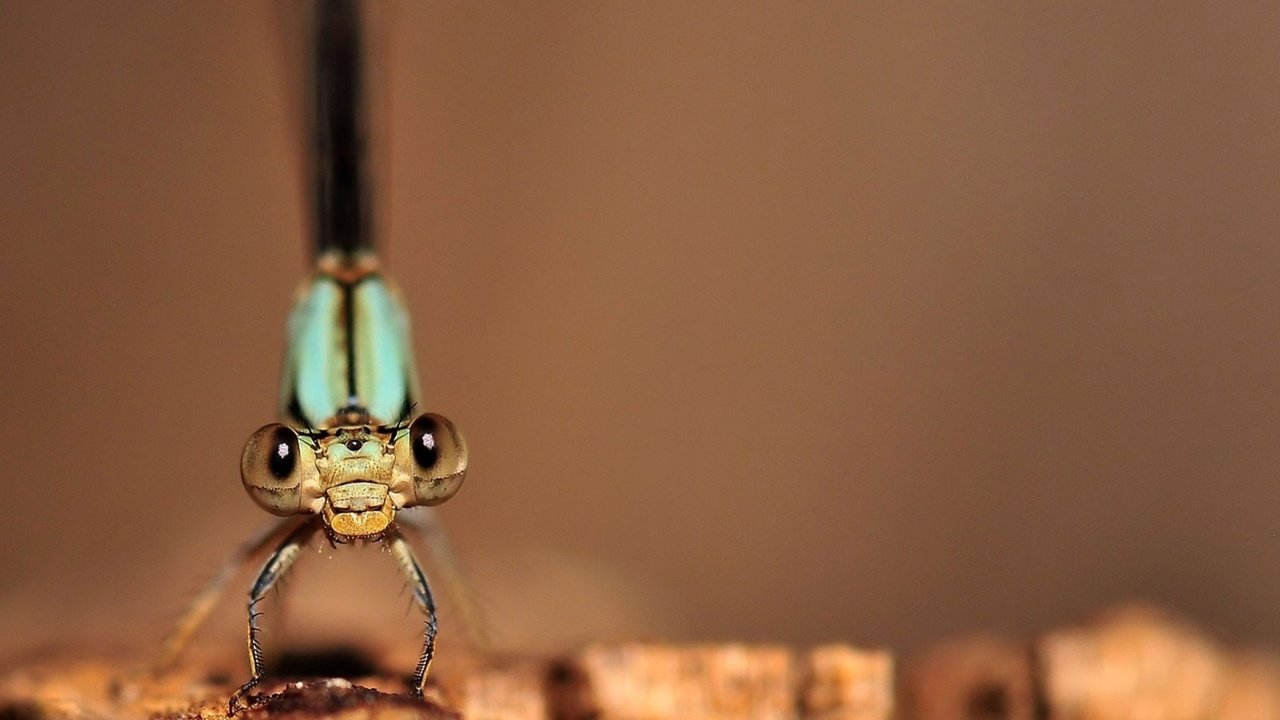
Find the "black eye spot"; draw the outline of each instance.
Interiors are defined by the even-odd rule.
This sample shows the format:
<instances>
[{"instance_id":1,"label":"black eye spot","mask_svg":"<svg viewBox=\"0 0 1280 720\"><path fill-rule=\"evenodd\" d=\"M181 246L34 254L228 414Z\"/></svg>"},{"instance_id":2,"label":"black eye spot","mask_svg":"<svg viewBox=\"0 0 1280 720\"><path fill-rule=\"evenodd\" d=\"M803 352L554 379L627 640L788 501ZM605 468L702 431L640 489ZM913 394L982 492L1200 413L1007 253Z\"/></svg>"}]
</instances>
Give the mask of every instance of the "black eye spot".
<instances>
[{"instance_id":1,"label":"black eye spot","mask_svg":"<svg viewBox=\"0 0 1280 720\"><path fill-rule=\"evenodd\" d=\"M436 437L438 429L434 419L426 416L422 416L414 421L410 429L410 434L414 459L418 466L424 469L430 469L436 464L439 458L439 452Z\"/></svg>"},{"instance_id":2,"label":"black eye spot","mask_svg":"<svg viewBox=\"0 0 1280 720\"><path fill-rule=\"evenodd\" d=\"M275 429L272 434L270 449L267 460L268 467L273 476L279 479L285 479L291 475L297 464L298 446L297 434L287 428L282 426Z\"/></svg>"},{"instance_id":3,"label":"black eye spot","mask_svg":"<svg viewBox=\"0 0 1280 720\"><path fill-rule=\"evenodd\" d=\"M363 444L363 441L355 439L353 439L346 442L346 446L349 451L355 452L359 451Z\"/></svg>"}]
</instances>

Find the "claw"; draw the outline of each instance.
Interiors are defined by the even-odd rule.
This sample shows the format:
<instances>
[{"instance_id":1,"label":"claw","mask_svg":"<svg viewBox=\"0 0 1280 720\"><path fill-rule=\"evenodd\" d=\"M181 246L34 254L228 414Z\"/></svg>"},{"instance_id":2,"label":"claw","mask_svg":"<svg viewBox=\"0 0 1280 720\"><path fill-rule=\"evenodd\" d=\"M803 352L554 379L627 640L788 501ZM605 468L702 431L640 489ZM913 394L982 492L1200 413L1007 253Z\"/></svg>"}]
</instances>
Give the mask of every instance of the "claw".
<instances>
[{"instance_id":1,"label":"claw","mask_svg":"<svg viewBox=\"0 0 1280 720\"><path fill-rule=\"evenodd\" d=\"M228 702L228 708L227 713L228 717L234 717L240 710L247 709L247 706L241 706L241 700L246 697L250 690L254 689L260 682L260 678L253 678L247 682L232 694Z\"/></svg>"}]
</instances>

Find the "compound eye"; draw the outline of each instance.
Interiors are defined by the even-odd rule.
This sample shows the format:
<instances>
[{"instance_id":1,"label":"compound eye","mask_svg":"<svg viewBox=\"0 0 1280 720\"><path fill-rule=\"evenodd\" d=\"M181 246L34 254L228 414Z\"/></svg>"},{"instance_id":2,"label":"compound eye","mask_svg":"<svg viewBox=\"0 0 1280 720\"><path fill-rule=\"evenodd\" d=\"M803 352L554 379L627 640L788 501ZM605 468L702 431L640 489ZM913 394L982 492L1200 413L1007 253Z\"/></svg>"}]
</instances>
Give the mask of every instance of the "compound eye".
<instances>
[{"instance_id":1,"label":"compound eye","mask_svg":"<svg viewBox=\"0 0 1280 720\"><path fill-rule=\"evenodd\" d=\"M242 480L251 498L269 512L279 515L291 515L302 511L300 487L304 481L317 474L311 449L300 445L297 433L289 427L279 424L271 424L259 429L247 442L242 455L241 468Z\"/></svg>"},{"instance_id":2,"label":"compound eye","mask_svg":"<svg viewBox=\"0 0 1280 720\"><path fill-rule=\"evenodd\" d=\"M427 413L417 417L411 424L405 437L397 442L396 472L413 484L413 505L436 505L448 499L461 487L467 467L467 452L465 442L460 432L447 418L433 413Z\"/></svg>"}]
</instances>

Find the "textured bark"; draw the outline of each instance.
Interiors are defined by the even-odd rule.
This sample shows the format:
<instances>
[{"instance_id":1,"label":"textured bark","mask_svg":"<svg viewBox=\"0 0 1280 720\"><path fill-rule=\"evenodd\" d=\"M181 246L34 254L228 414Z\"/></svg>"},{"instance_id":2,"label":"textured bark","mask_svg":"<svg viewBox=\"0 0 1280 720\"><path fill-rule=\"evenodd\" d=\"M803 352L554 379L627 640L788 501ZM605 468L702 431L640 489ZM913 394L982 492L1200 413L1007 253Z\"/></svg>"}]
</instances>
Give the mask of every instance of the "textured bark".
<instances>
[{"instance_id":1,"label":"textured bark","mask_svg":"<svg viewBox=\"0 0 1280 720\"><path fill-rule=\"evenodd\" d=\"M938 645L911 659L898 686L891 654L834 644L803 651L780 646L629 643L591 646L569 657L462 660L431 674L426 701L406 698L404 678L382 674L373 662L352 652L308 656L281 664L281 675L301 676L301 680L271 678L249 698L242 719L339 718L346 720L644 720L717 720L735 718L781 720L1280 720L1280 659L1269 653L1232 651L1185 622L1149 608L1126 607L1028 641L978 635ZM54 654L0 674L0 720L141 720L155 718L224 719L234 680L208 670L229 664L192 659L162 677L153 677L118 658L74 660ZM346 673L353 681L323 677Z\"/></svg>"},{"instance_id":2,"label":"textured bark","mask_svg":"<svg viewBox=\"0 0 1280 720\"><path fill-rule=\"evenodd\" d=\"M812 717L828 720L888 720L892 707L892 662L888 653L859 651L845 646L827 646L802 655L783 647L737 645L679 646L640 643L593 646L572 657L551 659L506 659L473 664L432 675L425 702L403 696L403 679L376 675L352 681L331 679L269 680L247 698L247 709L236 716L256 720L271 718L341 717L345 720L400 720L466 717L470 720L605 720L755 718L793 720L807 707ZM186 718L224 719L233 685L224 678L203 676L191 662L158 679L103 661L70 662L51 659L10 673L0 681L0 719L11 720Z\"/></svg>"},{"instance_id":3,"label":"textured bark","mask_svg":"<svg viewBox=\"0 0 1280 720\"><path fill-rule=\"evenodd\" d=\"M1103 614L1092 623L1048 633L1036 642L1045 700L1055 720L1116 720L1132 718L1158 718L1162 720L1263 720L1280 716L1280 666L1274 658L1262 655L1233 653L1188 623L1149 607L1130 606Z\"/></svg>"},{"instance_id":4,"label":"textured bark","mask_svg":"<svg viewBox=\"0 0 1280 720\"><path fill-rule=\"evenodd\" d=\"M792 651L782 647L752 647L737 645L682 647L653 644L624 644L589 648L580 655L578 662L586 677L596 709L604 720L639 720L649 718L686 718L690 720L736 717L764 720L785 720L795 716L795 660Z\"/></svg>"},{"instance_id":5,"label":"textured bark","mask_svg":"<svg viewBox=\"0 0 1280 720\"><path fill-rule=\"evenodd\" d=\"M828 645L811 650L805 658L803 683L801 693L801 709L805 717L820 720L883 720L892 716L895 703L894 697L893 658L889 652L859 650L846 645Z\"/></svg>"}]
</instances>

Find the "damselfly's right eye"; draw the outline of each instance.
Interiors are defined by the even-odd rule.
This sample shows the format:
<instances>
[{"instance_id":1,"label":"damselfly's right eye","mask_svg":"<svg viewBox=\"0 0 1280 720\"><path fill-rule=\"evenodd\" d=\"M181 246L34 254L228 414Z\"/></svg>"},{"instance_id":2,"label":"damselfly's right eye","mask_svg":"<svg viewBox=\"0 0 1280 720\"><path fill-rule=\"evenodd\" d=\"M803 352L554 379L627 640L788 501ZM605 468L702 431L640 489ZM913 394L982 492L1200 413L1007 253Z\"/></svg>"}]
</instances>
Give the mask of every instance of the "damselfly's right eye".
<instances>
[{"instance_id":1,"label":"damselfly's right eye","mask_svg":"<svg viewBox=\"0 0 1280 720\"><path fill-rule=\"evenodd\" d=\"M426 412L416 418L395 444L397 487L412 487L412 495L406 499L406 505L436 505L449 499L458 491L465 477L467 466L467 448L460 431L446 417Z\"/></svg>"},{"instance_id":2,"label":"damselfly's right eye","mask_svg":"<svg viewBox=\"0 0 1280 720\"><path fill-rule=\"evenodd\" d=\"M299 442L298 434L289 427L277 423L267 425L255 432L246 444L242 455L241 466L242 481L250 497L267 511L277 515L292 515L303 511L301 486L304 482L318 478L314 455L310 448Z\"/></svg>"}]
</instances>

